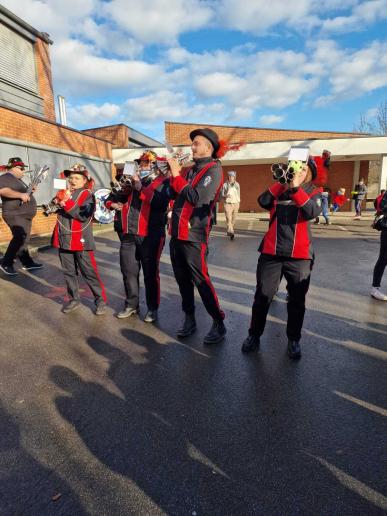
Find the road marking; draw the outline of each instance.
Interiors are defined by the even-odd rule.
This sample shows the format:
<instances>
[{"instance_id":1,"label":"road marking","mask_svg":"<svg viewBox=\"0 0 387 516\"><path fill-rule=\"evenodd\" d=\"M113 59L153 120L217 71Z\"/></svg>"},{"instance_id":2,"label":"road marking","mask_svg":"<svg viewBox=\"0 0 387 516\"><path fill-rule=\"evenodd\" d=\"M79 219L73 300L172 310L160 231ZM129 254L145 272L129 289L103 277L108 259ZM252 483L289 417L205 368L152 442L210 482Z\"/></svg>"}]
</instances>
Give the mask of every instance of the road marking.
<instances>
[{"instance_id":1,"label":"road marking","mask_svg":"<svg viewBox=\"0 0 387 516\"><path fill-rule=\"evenodd\" d=\"M383 408L367 402L344 393L334 390L333 392L337 395L345 399L365 408L369 410L377 413L386 417L387 417L387 410Z\"/></svg>"}]
</instances>

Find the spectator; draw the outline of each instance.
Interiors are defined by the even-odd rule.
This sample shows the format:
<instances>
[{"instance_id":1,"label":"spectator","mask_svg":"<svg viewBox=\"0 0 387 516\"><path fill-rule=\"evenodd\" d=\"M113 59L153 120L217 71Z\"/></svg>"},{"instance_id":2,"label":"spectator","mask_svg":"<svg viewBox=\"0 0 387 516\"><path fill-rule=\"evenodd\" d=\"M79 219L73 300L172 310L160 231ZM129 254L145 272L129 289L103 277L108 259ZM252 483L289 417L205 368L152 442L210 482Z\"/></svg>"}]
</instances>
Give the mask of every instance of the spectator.
<instances>
[{"instance_id":1,"label":"spectator","mask_svg":"<svg viewBox=\"0 0 387 516\"><path fill-rule=\"evenodd\" d=\"M329 201L330 193L329 188L325 187L323 192L321 194L321 203L322 210L321 215L324 217L326 226L331 224L331 223L329 219ZM320 218L318 215L315 220L315 224L319 224L320 222Z\"/></svg>"},{"instance_id":2,"label":"spectator","mask_svg":"<svg viewBox=\"0 0 387 516\"><path fill-rule=\"evenodd\" d=\"M346 190L345 188L340 188L333 197L332 200L332 214L337 212L342 206L345 202L350 200L348 197L347 199L345 194Z\"/></svg>"},{"instance_id":3,"label":"spectator","mask_svg":"<svg viewBox=\"0 0 387 516\"><path fill-rule=\"evenodd\" d=\"M227 225L227 234L232 241L235 235L234 232L234 226L236 221L236 217L238 213L240 205L240 186L238 182L236 182L236 171L228 171L228 181L223 185L222 190L222 196L224 200L224 208Z\"/></svg>"},{"instance_id":4,"label":"spectator","mask_svg":"<svg viewBox=\"0 0 387 516\"><path fill-rule=\"evenodd\" d=\"M356 214L354 218L355 219L360 219L361 217L362 212L361 208L362 202L365 198L367 193L367 187L364 182L364 179L361 178L359 182L355 187L355 191L353 193L353 199L355 202L355 208Z\"/></svg>"}]
</instances>

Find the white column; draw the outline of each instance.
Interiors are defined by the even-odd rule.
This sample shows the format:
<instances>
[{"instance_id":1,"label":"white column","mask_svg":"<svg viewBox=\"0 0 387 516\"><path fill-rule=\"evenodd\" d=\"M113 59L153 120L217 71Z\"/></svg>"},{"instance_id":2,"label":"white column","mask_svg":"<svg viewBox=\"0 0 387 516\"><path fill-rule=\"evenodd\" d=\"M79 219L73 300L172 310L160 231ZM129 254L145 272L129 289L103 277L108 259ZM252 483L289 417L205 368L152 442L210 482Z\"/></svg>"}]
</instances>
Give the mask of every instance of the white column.
<instances>
[{"instance_id":1,"label":"white column","mask_svg":"<svg viewBox=\"0 0 387 516\"><path fill-rule=\"evenodd\" d=\"M354 163L353 182L352 187L352 191L354 191L356 184L358 184L360 177L360 161L355 161ZM352 212L355 208L355 201L351 201L351 206Z\"/></svg>"},{"instance_id":2,"label":"white column","mask_svg":"<svg viewBox=\"0 0 387 516\"><path fill-rule=\"evenodd\" d=\"M381 166L379 178L379 188L378 195L380 191L382 189L387 189L387 155L383 156L382 157L381 162Z\"/></svg>"}]
</instances>

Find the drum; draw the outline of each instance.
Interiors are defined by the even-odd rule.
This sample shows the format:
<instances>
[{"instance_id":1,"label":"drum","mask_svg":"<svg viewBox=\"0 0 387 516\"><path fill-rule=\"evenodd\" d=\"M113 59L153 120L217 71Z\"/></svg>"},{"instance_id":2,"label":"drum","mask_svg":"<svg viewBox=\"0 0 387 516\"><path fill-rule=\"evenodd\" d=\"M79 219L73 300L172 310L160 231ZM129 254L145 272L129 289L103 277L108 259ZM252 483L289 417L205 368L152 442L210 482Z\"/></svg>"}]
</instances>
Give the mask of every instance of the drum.
<instances>
[{"instance_id":1,"label":"drum","mask_svg":"<svg viewBox=\"0 0 387 516\"><path fill-rule=\"evenodd\" d=\"M113 222L115 214L115 210L110 210L105 207L105 202L109 195L112 190L103 188L96 191L95 193L96 205L96 209L94 215L95 220L102 224L108 224Z\"/></svg>"}]
</instances>

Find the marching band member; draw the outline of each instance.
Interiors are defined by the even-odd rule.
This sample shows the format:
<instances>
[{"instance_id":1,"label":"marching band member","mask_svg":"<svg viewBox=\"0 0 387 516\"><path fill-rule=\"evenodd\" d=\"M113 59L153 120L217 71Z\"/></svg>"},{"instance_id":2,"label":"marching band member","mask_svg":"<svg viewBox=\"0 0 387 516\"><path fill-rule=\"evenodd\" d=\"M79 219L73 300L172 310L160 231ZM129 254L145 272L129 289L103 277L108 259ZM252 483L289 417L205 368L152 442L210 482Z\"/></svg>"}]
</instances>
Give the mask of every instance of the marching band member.
<instances>
[{"instance_id":1,"label":"marching band member","mask_svg":"<svg viewBox=\"0 0 387 516\"><path fill-rule=\"evenodd\" d=\"M218 157L220 146L218 135L210 128L193 130L190 134L194 165L192 168L182 170L176 159L168 159L171 170L171 186L177 195L173 205L171 227L170 255L174 272L179 288L182 299L182 309L185 314L184 322L176 335L181 338L187 337L196 331L196 326L194 296L194 283L196 286L206 309L213 320L212 327L204 339L204 344L213 344L221 341L227 332L224 323L224 314L219 305L218 299L208 273L207 263L208 241L213 207L218 199L223 183L223 172Z\"/></svg>"},{"instance_id":2,"label":"marching band member","mask_svg":"<svg viewBox=\"0 0 387 516\"><path fill-rule=\"evenodd\" d=\"M94 182L84 166L77 164L70 169L64 171L64 175L68 180L69 190L60 192L65 195L59 196L53 201L60 206L57 216L57 221L52 238L52 246L59 249L59 256L65 279L68 295L70 299L69 303L61 310L67 314L79 308L80 302L78 276L79 271L94 295L96 308L95 315L102 315L106 313L106 295L104 286L100 278L94 254L95 244L93 235L92 222L95 206L95 200L92 188Z\"/></svg>"},{"instance_id":3,"label":"marching band member","mask_svg":"<svg viewBox=\"0 0 387 516\"><path fill-rule=\"evenodd\" d=\"M316 218L321 212L321 188L317 188L313 183L318 174L318 169L314 160L310 157L308 162L289 184L276 183L258 197L258 204L263 208L270 211L269 229L264 236L259 249L261 254L258 260L256 276L257 282L252 312L251 323L248 336L243 343L242 352L249 352L259 349L260 338L263 333L270 304L279 286L282 275L287 279L288 301L287 305L288 317L287 326L288 348L288 356L293 359L301 358L300 340L305 310L305 299L309 286L314 256L311 239L310 221Z\"/></svg>"},{"instance_id":4,"label":"marching band member","mask_svg":"<svg viewBox=\"0 0 387 516\"><path fill-rule=\"evenodd\" d=\"M22 180L24 173L25 165L20 157L9 158L8 165L1 167L7 171L0 175L0 194L2 202L2 216L12 233L12 237L2 261L0 268L5 274L12 276L18 275L13 266L16 257L18 257L22 264L22 268L26 270L39 269L43 267L43 265L34 261L31 257L28 250L28 244L30 237L32 221L37 212L37 205L33 194L27 194L28 187Z\"/></svg>"},{"instance_id":5,"label":"marching band member","mask_svg":"<svg viewBox=\"0 0 387 516\"><path fill-rule=\"evenodd\" d=\"M114 226L120 240L120 265L123 278L126 297L124 309L117 314L117 318L127 318L139 312L139 274L141 266L143 270L147 311L144 321L151 323L157 320L160 301L160 291L159 262L165 242L165 230L168 206L171 196L169 178L158 173L156 165L157 155L152 151L145 151L137 161L139 166L139 175L135 177L134 188L124 195L111 194L105 203L107 208L116 210ZM150 177L152 172L157 174L153 181Z\"/></svg>"}]
</instances>

